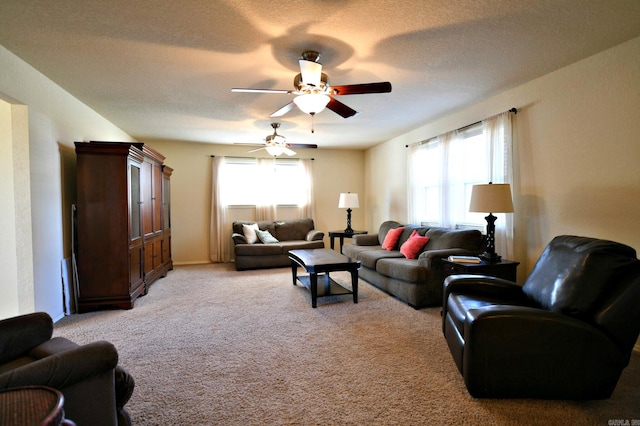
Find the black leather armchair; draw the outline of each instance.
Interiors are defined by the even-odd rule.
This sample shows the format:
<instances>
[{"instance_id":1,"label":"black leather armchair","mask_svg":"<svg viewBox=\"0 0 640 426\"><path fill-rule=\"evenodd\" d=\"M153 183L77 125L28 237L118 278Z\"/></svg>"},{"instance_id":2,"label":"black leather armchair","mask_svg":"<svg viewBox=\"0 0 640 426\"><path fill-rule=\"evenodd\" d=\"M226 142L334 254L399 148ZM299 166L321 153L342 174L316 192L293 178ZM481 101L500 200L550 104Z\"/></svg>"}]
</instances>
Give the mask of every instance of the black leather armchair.
<instances>
[{"instance_id":1,"label":"black leather armchair","mask_svg":"<svg viewBox=\"0 0 640 426\"><path fill-rule=\"evenodd\" d=\"M575 236L558 236L549 243L523 286L497 278L467 275L449 276L444 282L443 331L454 360L463 377L469 393L474 397L568 399L602 399L610 397L623 370L627 365L640 331L640 263L633 248L615 242Z\"/></svg>"},{"instance_id":2,"label":"black leather armchair","mask_svg":"<svg viewBox=\"0 0 640 426\"><path fill-rule=\"evenodd\" d=\"M64 338L58 337L52 338L53 322L48 314L40 312L7 319L0 321L0 389L34 385L48 386L57 389L64 395L64 408L67 418L79 425L131 425L131 420L124 406L131 396L134 388L134 379L118 365L118 354L114 346L109 342L101 341L80 346Z\"/></svg>"}]
</instances>

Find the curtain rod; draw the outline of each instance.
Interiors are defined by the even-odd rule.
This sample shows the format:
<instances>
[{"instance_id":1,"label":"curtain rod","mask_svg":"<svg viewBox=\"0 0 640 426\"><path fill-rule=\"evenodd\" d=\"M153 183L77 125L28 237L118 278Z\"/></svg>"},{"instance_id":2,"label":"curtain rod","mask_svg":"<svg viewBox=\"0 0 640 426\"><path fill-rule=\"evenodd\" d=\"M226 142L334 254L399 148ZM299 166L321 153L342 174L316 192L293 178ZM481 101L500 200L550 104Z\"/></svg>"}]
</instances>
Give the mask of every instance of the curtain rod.
<instances>
[{"instance_id":1,"label":"curtain rod","mask_svg":"<svg viewBox=\"0 0 640 426\"><path fill-rule=\"evenodd\" d=\"M454 131L460 131L476 125L482 123L482 120L460 127ZM506 112L510 112L514 114L517 114L517 108L513 107ZM413 144L408 144L404 146L407 148ZM421 142L414 142L416 143L420 143L424 141L419 141ZM428 139L429 140L432 138Z\"/></svg>"},{"instance_id":2,"label":"curtain rod","mask_svg":"<svg viewBox=\"0 0 640 426\"><path fill-rule=\"evenodd\" d=\"M251 159L268 158L272 158L270 157L249 157L233 156L229 156L234 158ZM215 155L210 155L210 158L214 158L217 156ZM292 158L293 160L298 159L303 159L301 158ZM315 158L310 158L311 161L315 160ZM283 158L287 159L284 157L283 157Z\"/></svg>"}]
</instances>

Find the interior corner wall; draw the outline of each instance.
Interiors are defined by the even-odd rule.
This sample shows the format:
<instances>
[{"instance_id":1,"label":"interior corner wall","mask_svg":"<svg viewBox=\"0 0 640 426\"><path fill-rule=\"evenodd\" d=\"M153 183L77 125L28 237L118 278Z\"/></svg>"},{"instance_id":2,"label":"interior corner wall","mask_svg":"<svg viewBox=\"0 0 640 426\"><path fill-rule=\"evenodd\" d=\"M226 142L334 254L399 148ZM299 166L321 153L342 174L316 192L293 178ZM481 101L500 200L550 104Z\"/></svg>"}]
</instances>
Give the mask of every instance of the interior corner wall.
<instances>
[{"instance_id":1,"label":"interior corner wall","mask_svg":"<svg viewBox=\"0 0 640 426\"><path fill-rule=\"evenodd\" d=\"M640 38L636 38L435 121L431 122L369 150L366 155L365 185L367 189L369 227L375 227L383 220L401 218L407 204L406 177L403 173L385 175L382 180L375 170L388 170L389 159L394 157L394 170L406 170L405 146L461 127L515 107L519 110L514 119L514 156L515 182L513 188L516 256L521 265L518 271L518 280L523 282L546 245L554 236L563 234L580 235L617 241L640 250L640 163Z\"/></svg>"},{"instance_id":2,"label":"interior corner wall","mask_svg":"<svg viewBox=\"0 0 640 426\"><path fill-rule=\"evenodd\" d=\"M260 157L260 153L248 154L246 146L239 146L209 143L196 143L180 141L163 141L145 140L149 145L166 157L165 163L173 169L171 178L172 258L175 265L182 265L209 262L209 235L211 200L211 155L219 156ZM364 155L363 150L299 149L297 158L313 158L314 190L316 209L315 228L325 232L325 246L329 247L328 231L346 229L346 210L337 208L340 192L352 192L364 194ZM364 229L365 208L353 209L352 218L352 226L356 229ZM253 217L245 217L246 221Z\"/></svg>"},{"instance_id":3,"label":"interior corner wall","mask_svg":"<svg viewBox=\"0 0 640 426\"><path fill-rule=\"evenodd\" d=\"M32 245L30 222L30 206L28 136L28 111L25 105L15 105L0 99L0 242L0 269L4 277L0 282L0 319L7 318L25 312L30 312L34 310L33 282Z\"/></svg>"},{"instance_id":4,"label":"interior corner wall","mask_svg":"<svg viewBox=\"0 0 640 426\"><path fill-rule=\"evenodd\" d=\"M33 264L33 299L19 309L21 314L32 310L48 312L56 321L64 315L61 270L61 262L70 255L70 250L65 247L65 233L71 228L64 223L71 220L64 212L75 200L75 179L63 179L65 167L63 163L70 160L68 155L61 156L61 151L67 152L74 147L73 141L106 140L133 141L133 138L88 107L38 71L0 45L0 98L9 99L28 108L28 147L20 146L28 152L29 171L24 164L14 163L14 176L28 173L31 208L31 213L20 218L22 224L31 230L33 248L31 258L22 260ZM17 279L13 285L19 294L24 294L25 286L30 285ZM20 201L24 193L14 194L14 202Z\"/></svg>"}]
</instances>

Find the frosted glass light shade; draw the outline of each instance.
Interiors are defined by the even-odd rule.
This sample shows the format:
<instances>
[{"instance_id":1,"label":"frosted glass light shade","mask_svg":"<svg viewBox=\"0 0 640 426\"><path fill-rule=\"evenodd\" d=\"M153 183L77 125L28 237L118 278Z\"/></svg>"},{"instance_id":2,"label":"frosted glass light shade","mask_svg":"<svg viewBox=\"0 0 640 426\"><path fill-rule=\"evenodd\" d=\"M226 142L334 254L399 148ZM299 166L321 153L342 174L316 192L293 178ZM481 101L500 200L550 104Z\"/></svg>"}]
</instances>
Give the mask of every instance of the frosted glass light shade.
<instances>
[{"instance_id":1,"label":"frosted glass light shade","mask_svg":"<svg viewBox=\"0 0 640 426\"><path fill-rule=\"evenodd\" d=\"M293 101L299 108L302 111L307 114L314 114L322 111L330 101L330 96L323 94L302 94L304 95L299 95L294 98Z\"/></svg>"},{"instance_id":2,"label":"frosted glass light shade","mask_svg":"<svg viewBox=\"0 0 640 426\"><path fill-rule=\"evenodd\" d=\"M267 145L266 150L269 154L273 156L277 156L281 155L284 151L284 149L282 147L278 146L268 146Z\"/></svg>"},{"instance_id":3,"label":"frosted glass light shade","mask_svg":"<svg viewBox=\"0 0 640 426\"><path fill-rule=\"evenodd\" d=\"M340 194L339 203L339 208L359 208L359 204L358 195L357 193L342 193Z\"/></svg>"}]
</instances>

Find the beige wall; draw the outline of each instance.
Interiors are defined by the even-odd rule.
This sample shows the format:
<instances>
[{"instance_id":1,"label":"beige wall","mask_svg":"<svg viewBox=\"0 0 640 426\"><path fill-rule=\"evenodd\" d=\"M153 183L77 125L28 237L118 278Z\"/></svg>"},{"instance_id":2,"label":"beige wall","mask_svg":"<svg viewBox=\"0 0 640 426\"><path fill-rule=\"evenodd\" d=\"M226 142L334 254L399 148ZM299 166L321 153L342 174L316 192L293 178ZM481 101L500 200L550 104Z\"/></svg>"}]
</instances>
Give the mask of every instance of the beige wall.
<instances>
[{"instance_id":1,"label":"beige wall","mask_svg":"<svg viewBox=\"0 0 640 426\"><path fill-rule=\"evenodd\" d=\"M10 277L3 276L3 289L7 286L16 289L19 296L18 313L25 313L35 310L48 312L55 320L63 316L61 265L63 259L70 256L69 238L70 206L75 200L75 156L73 150L73 141L104 140L131 141L131 137L72 96L36 70L0 45L0 98L11 104L14 120L19 114L28 125L28 138L17 135L19 145L12 147L13 154L11 165L14 181L13 208L17 208L15 219L18 223L18 232L12 241L1 240L0 257L17 259L17 272ZM13 315L16 309L0 310L0 318ZM7 205L0 206L0 217L8 217ZM28 181L30 195L20 188ZM2 153L7 149L6 142L2 142ZM30 197L30 211L25 200ZM27 236L26 228L31 231L31 237ZM28 180L24 178L26 172L29 176ZM33 300L20 300L29 297Z\"/></svg>"},{"instance_id":2,"label":"beige wall","mask_svg":"<svg viewBox=\"0 0 640 426\"><path fill-rule=\"evenodd\" d=\"M12 104L0 99L0 240L2 244L0 256L0 270L4 276L0 283L0 318L17 315L22 312L34 311L32 248L30 213L31 207L29 182L28 125L27 106ZM28 283L19 287L17 283Z\"/></svg>"},{"instance_id":3,"label":"beige wall","mask_svg":"<svg viewBox=\"0 0 640 426\"><path fill-rule=\"evenodd\" d=\"M570 234L609 239L630 245L640 252L640 118L640 37L530 82L451 115L430 123L370 150L366 155L365 184L367 191L367 227L372 228L385 219L406 220L406 178L403 173L389 174L382 178L376 171L386 169L392 160L396 170L406 170L406 145L458 128L514 107L518 108L514 130L516 181L514 187L516 260L522 261L518 280L524 279L545 246L555 235Z\"/></svg>"},{"instance_id":4,"label":"beige wall","mask_svg":"<svg viewBox=\"0 0 640 426\"><path fill-rule=\"evenodd\" d=\"M146 140L148 144L166 157L165 163L174 169L171 180L172 248L173 261L176 265L209 262L209 252L208 243L211 194L211 155L222 156L256 156L246 152L250 149L245 146ZM364 152L354 150L318 150L297 150L298 154L297 158L314 158L313 166L316 209L316 228L324 231L344 229L346 225L346 211L337 207L340 192L351 192L364 193ZM359 229L364 226L364 209L354 209L352 215L352 226ZM252 212L247 211L247 220L252 220ZM325 235L325 245L330 243Z\"/></svg>"}]
</instances>

